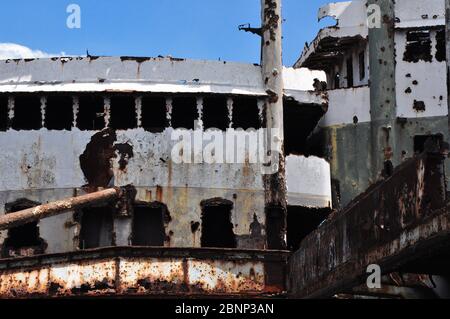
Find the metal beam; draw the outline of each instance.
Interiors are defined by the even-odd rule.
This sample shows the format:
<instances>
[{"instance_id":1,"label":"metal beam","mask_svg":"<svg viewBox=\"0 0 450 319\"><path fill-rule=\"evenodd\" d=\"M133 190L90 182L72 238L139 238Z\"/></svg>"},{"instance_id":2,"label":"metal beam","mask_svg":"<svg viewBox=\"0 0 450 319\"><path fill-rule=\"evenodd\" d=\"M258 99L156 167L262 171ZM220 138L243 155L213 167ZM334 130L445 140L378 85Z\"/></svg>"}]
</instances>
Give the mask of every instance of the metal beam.
<instances>
[{"instance_id":1,"label":"metal beam","mask_svg":"<svg viewBox=\"0 0 450 319\"><path fill-rule=\"evenodd\" d=\"M0 230L4 230L19 226L42 219L61 214L71 211L94 205L103 204L119 200L123 195L123 191L119 188L112 188L93 193L50 203L38 206L17 212L4 215L0 217Z\"/></svg>"},{"instance_id":2,"label":"metal beam","mask_svg":"<svg viewBox=\"0 0 450 319\"><path fill-rule=\"evenodd\" d=\"M292 257L289 264L289 291L292 298L327 298L340 293L344 293L366 282L368 276L367 267L372 264L380 265L382 274L388 274L423 258L429 258L433 254L439 254L441 250L448 249L450 236L450 212L447 208L443 156L439 154L424 155L408 161L399 166L390 178L373 186L370 190L356 199L343 211L335 215L302 242L299 249Z\"/></svg>"}]
</instances>

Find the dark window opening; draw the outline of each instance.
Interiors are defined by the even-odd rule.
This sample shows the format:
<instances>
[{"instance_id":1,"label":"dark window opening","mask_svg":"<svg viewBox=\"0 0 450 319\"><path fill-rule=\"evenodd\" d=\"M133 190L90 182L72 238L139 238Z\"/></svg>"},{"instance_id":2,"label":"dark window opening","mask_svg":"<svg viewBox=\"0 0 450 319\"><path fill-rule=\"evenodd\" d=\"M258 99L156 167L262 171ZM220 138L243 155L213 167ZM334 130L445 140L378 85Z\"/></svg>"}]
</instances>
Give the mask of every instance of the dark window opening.
<instances>
[{"instance_id":1,"label":"dark window opening","mask_svg":"<svg viewBox=\"0 0 450 319\"><path fill-rule=\"evenodd\" d=\"M226 97L205 97L203 101L203 120L204 130L214 128L219 129L225 131L229 128L229 114Z\"/></svg>"},{"instance_id":2,"label":"dark window opening","mask_svg":"<svg viewBox=\"0 0 450 319\"><path fill-rule=\"evenodd\" d=\"M347 72L347 86L349 87L353 87L354 85L353 68L353 62L352 58L348 58L346 62Z\"/></svg>"},{"instance_id":3,"label":"dark window opening","mask_svg":"<svg viewBox=\"0 0 450 319\"><path fill-rule=\"evenodd\" d=\"M166 97L159 97L147 96L142 98L141 115L141 124L143 128L147 131L154 133L158 133L163 132L168 125L167 116L166 101Z\"/></svg>"},{"instance_id":4,"label":"dark window opening","mask_svg":"<svg viewBox=\"0 0 450 319\"><path fill-rule=\"evenodd\" d=\"M406 48L404 55L404 60L408 62L413 62L415 63L421 60L428 62L432 62L431 49L431 43L432 43L429 30L421 30L419 31L408 31L407 35L407 39Z\"/></svg>"},{"instance_id":5,"label":"dark window opening","mask_svg":"<svg viewBox=\"0 0 450 319\"><path fill-rule=\"evenodd\" d=\"M81 223L81 228L79 236L79 249L87 249L112 246L113 242L113 213L111 207L97 207L95 208L86 208L82 210Z\"/></svg>"},{"instance_id":6,"label":"dark window opening","mask_svg":"<svg viewBox=\"0 0 450 319\"><path fill-rule=\"evenodd\" d=\"M44 126L50 130L70 130L73 124L73 98L70 96L48 96L46 105Z\"/></svg>"},{"instance_id":7,"label":"dark window opening","mask_svg":"<svg viewBox=\"0 0 450 319\"><path fill-rule=\"evenodd\" d=\"M362 51L359 55L359 71L360 81L364 80L365 76L366 76L366 64L365 55L365 51Z\"/></svg>"},{"instance_id":8,"label":"dark window opening","mask_svg":"<svg viewBox=\"0 0 450 319\"><path fill-rule=\"evenodd\" d=\"M426 151L429 152L434 152L438 151L442 148L443 144L443 135L439 134L435 135L416 135L414 138L414 151L416 154L420 154Z\"/></svg>"},{"instance_id":9,"label":"dark window opening","mask_svg":"<svg viewBox=\"0 0 450 319\"><path fill-rule=\"evenodd\" d=\"M445 30L438 30L436 34L436 42L437 40L436 48L437 52L436 53L436 60L440 62L446 61L446 51L445 34Z\"/></svg>"},{"instance_id":10,"label":"dark window opening","mask_svg":"<svg viewBox=\"0 0 450 319\"><path fill-rule=\"evenodd\" d=\"M135 98L134 96L115 96L111 97L110 104L110 127L114 129L121 130L133 129L137 127L137 118Z\"/></svg>"},{"instance_id":11,"label":"dark window opening","mask_svg":"<svg viewBox=\"0 0 450 319\"><path fill-rule=\"evenodd\" d=\"M202 223L201 246L204 247L227 248L236 248L236 239L233 230L233 225L231 222L231 211L233 207L233 202L221 199L212 199L201 202L202 210Z\"/></svg>"},{"instance_id":12,"label":"dark window opening","mask_svg":"<svg viewBox=\"0 0 450 319\"><path fill-rule=\"evenodd\" d=\"M334 89L339 89L340 87L340 73L336 73L334 77Z\"/></svg>"},{"instance_id":13,"label":"dark window opening","mask_svg":"<svg viewBox=\"0 0 450 319\"><path fill-rule=\"evenodd\" d=\"M314 156L325 159L329 159L329 155L327 151L325 130L318 128L320 129L315 129L313 133L306 140L304 149L297 150L301 152L296 152L290 149L292 153L299 153L305 156ZM289 141L291 145L291 140L292 136L290 136Z\"/></svg>"},{"instance_id":14,"label":"dark window opening","mask_svg":"<svg viewBox=\"0 0 450 319\"><path fill-rule=\"evenodd\" d=\"M285 99L284 104L284 116L285 154L288 155L292 154L309 156L312 153L322 154L324 152L320 149L323 144L318 145L314 145L308 142L309 137L313 135L313 131L324 114L324 110L316 105L300 104L294 100ZM323 135L318 135L316 141L322 141L324 137Z\"/></svg>"},{"instance_id":15,"label":"dark window opening","mask_svg":"<svg viewBox=\"0 0 450 319\"><path fill-rule=\"evenodd\" d=\"M288 206L287 221L287 241L288 249L292 251L296 251L300 248L300 243L311 233L318 228L321 223L326 220L331 211L329 208L308 208L297 206Z\"/></svg>"},{"instance_id":16,"label":"dark window opening","mask_svg":"<svg viewBox=\"0 0 450 319\"><path fill-rule=\"evenodd\" d=\"M388 178L392 176L394 172L394 166L391 160L386 160L383 165L383 169L381 174L384 178Z\"/></svg>"},{"instance_id":17,"label":"dark window opening","mask_svg":"<svg viewBox=\"0 0 450 319\"><path fill-rule=\"evenodd\" d=\"M233 107L232 116L233 128L246 130L251 128L256 129L261 129L262 125L260 117L258 105L258 101L256 98L244 97L237 97L233 99Z\"/></svg>"},{"instance_id":18,"label":"dark window opening","mask_svg":"<svg viewBox=\"0 0 450 319\"><path fill-rule=\"evenodd\" d=\"M104 98L101 96L88 95L84 96L79 96L79 104L77 118L77 127L81 130L85 131L94 130L101 130L105 128L105 119Z\"/></svg>"},{"instance_id":19,"label":"dark window opening","mask_svg":"<svg viewBox=\"0 0 450 319\"><path fill-rule=\"evenodd\" d=\"M42 119L41 104L40 97L36 95L23 95L21 96L16 96L14 106L14 116L12 120L12 128L15 130L39 130L42 126Z\"/></svg>"},{"instance_id":20,"label":"dark window opening","mask_svg":"<svg viewBox=\"0 0 450 319\"><path fill-rule=\"evenodd\" d=\"M287 248L287 244L285 241L285 237L287 229L286 222L287 224L286 211L282 206L268 206L265 208L266 220L266 230L267 244L267 248L273 250L284 250Z\"/></svg>"},{"instance_id":21,"label":"dark window opening","mask_svg":"<svg viewBox=\"0 0 450 319\"><path fill-rule=\"evenodd\" d=\"M137 205L134 207L134 211L132 237L132 246L149 246L160 247L164 246L165 237L164 216L166 208L163 204L155 203L150 205Z\"/></svg>"},{"instance_id":22,"label":"dark window opening","mask_svg":"<svg viewBox=\"0 0 450 319\"><path fill-rule=\"evenodd\" d=\"M178 129L184 128L185 129L193 129L196 127L194 122L198 120L198 116L197 101L196 97L174 97L172 103L172 116L171 114L172 126L173 128Z\"/></svg>"},{"instance_id":23,"label":"dark window opening","mask_svg":"<svg viewBox=\"0 0 450 319\"><path fill-rule=\"evenodd\" d=\"M0 131L6 131L8 127L8 96L4 95L0 95Z\"/></svg>"},{"instance_id":24,"label":"dark window opening","mask_svg":"<svg viewBox=\"0 0 450 319\"><path fill-rule=\"evenodd\" d=\"M2 254L3 257L27 256L30 255L40 254L44 252L47 245L41 237L40 239L38 222L32 222L8 230L8 236L5 240L3 245ZM13 203L6 204L6 213L13 213L34 207L40 205L40 203L30 201L26 199L21 199Z\"/></svg>"}]
</instances>

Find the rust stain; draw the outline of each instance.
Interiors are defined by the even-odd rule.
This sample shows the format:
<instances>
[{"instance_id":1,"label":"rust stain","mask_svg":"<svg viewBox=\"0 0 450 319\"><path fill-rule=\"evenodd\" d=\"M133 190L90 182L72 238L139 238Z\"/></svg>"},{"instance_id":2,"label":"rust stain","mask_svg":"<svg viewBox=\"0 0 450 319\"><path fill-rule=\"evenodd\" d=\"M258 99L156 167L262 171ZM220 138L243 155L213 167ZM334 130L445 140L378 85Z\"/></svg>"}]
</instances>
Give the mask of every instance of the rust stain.
<instances>
[{"instance_id":1,"label":"rust stain","mask_svg":"<svg viewBox=\"0 0 450 319\"><path fill-rule=\"evenodd\" d=\"M157 251L139 249L134 252L127 251L133 256L110 255L112 251L117 251L121 248L108 248L99 250L80 252L76 254L86 254L86 259L81 258L72 259L68 256L61 260L62 255L50 257L54 262L32 263L36 266L0 270L0 298L57 297L87 297L119 295L129 296L164 295L202 296L219 295L246 295L283 294L285 290L284 280L279 282L274 273L262 258L269 258L279 264L276 272L283 272L287 257L279 254L258 252L258 257L246 256L245 252L234 252L223 250L221 259L207 257L220 254L219 251L206 251L191 249L180 251L164 249ZM233 259L226 256L234 253ZM154 256L144 256L149 252ZM190 258L182 257L189 253ZM93 260L91 254L96 254ZM164 251L164 257L160 256Z\"/></svg>"},{"instance_id":2,"label":"rust stain","mask_svg":"<svg viewBox=\"0 0 450 319\"><path fill-rule=\"evenodd\" d=\"M397 167L388 178L375 184L349 204L341 213L331 215L326 223L303 240L299 251L292 257L291 264L295 271L289 274L290 288L294 297L328 296L329 291L337 292L349 282L362 279L354 274L364 273L368 264L379 264L386 273L389 267L393 267L392 261L399 256L413 258L407 253L412 252L414 256L419 253L414 247L421 244L434 235L435 229L430 229L427 223L436 224L429 220L441 214L444 221L448 212L446 205L446 193L443 170L443 154L428 153L409 160ZM404 262L403 258L399 257L395 264L397 268ZM319 248L316 242L320 242Z\"/></svg>"},{"instance_id":3,"label":"rust stain","mask_svg":"<svg viewBox=\"0 0 450 319\"><path fill-rule=\"evenodd\" d=\"M111 184L114 174L112 167L112 161L119 153L119 169L125 173L129 159L134 157L133 148L129 143L119 144L115 144L117 137L116 133L112 128L108 128L93 135L84 152L79 158L81 168L88 183L88 187L104 187L113 186Z\"/></svg>"},{"instance_id":4,"label":"rust stain","mask_svg":"<svg viewBox=\"0 0 450 319\"><path fill-rule=\"evenodd\" d=\"M156 185L156 201L159 202L163 202L163 191L162 187L158 185L157 187Z\"/></svg>"},{"instance_id":5,"label":"rust stain","mask_svg":"<svg viewBox=\"0 0 450 319\"><path fill-rule=\"evenodd\" d=\"M117 137L115 131L111 129L107 129L95 134L87 145L84 153L80 157L80 166L88 183L89 186L100 187L107 187L114 175L111 163L112 159L116 157L113 145Z\"/></svg>"}]
</instances>

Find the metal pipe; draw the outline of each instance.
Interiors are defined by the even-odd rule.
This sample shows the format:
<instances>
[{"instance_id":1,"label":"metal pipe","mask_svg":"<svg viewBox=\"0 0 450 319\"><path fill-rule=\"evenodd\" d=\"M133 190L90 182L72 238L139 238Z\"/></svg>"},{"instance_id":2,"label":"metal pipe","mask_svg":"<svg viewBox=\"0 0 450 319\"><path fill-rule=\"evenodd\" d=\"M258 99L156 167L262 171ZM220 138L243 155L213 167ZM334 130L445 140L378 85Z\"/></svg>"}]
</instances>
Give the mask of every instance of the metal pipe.
<instances>
[{"instance_id":1,"label":"metal pipe","mask_svg":"<svg viewBox=\"0 0 450 319\"><path fill-rule=\"evenodd\" d=\"M70 211L98 204L104 204L115 200L119 200L122 195L122 190L119 188L112 188L77 197L74 197L46 204L23 210L18 212L11 213L0 217L0 231L19 226L42 219L61 214Z\"/></svg>"}]
</instances>

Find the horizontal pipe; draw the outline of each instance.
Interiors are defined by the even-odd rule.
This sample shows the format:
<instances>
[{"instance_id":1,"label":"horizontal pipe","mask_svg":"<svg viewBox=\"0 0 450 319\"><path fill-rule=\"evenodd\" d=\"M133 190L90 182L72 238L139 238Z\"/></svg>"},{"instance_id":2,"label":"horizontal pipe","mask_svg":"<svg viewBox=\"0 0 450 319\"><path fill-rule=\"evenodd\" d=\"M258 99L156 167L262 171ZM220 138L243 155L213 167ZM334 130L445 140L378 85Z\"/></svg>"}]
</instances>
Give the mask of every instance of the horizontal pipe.
<instances>
[{"instance_id":1,"label":"horizontal pipe","mask_svg":"<svg viewBox=\"0 0 450 319\"><path fill-rule=\"evenodd\" d=\"M42 219L61 214L74 210L98 204L103 204L120 198L122 192L120 188L112 188L76 197L66 199L38 206L20 211L4 215L0 217L0 231L19 226Z\"/></svg>"}]
</instances>

